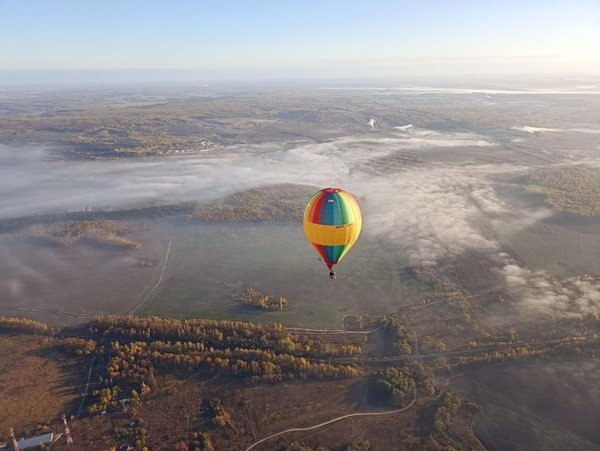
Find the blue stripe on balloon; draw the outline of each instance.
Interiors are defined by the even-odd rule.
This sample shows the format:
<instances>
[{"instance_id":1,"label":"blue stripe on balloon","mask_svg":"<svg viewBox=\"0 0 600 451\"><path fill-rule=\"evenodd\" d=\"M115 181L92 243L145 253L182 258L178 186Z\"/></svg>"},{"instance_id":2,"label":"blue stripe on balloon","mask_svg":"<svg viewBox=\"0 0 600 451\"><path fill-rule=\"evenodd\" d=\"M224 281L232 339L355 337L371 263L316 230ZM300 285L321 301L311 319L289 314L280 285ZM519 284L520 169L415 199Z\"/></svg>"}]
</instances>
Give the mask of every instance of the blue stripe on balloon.
<instances>
[{"instance_id":1,"label":"blue stripe on balloon","mask_svg":"<svg viewBox=\"0 0 600 451\"><path fill-rule=\"evenodd\" d=\"M334 193L326 193L324 200L322 204L321 211L319 219L319 224L332 225L343 225L341 210L341 205L339 204L342 199Z\"/></svg>"},{"instance_id":2,"label":"blue stripe on balloon","mask_svg":"<svg viewBox=\"0 0 600 451\"><path fill-rule=\"evenodd\" d=\"M329 262L334 264L337 263L343 251L346 246L344 245L339 245L335 246L322 246L323 249L326 255Z\"/></svg>"},{"instance_id":3,"label":"blue stripe on balloon","mask_svg":"<svg viewBox=\"0 0 600 451\"><path fill-rule=\"evenodd\" d=\"M331 225L335 224L334 219L334 202L335 198L332 192L327 194L326 205L327 212L326 215L326 224Z\"/></svg>"}]
</instances>

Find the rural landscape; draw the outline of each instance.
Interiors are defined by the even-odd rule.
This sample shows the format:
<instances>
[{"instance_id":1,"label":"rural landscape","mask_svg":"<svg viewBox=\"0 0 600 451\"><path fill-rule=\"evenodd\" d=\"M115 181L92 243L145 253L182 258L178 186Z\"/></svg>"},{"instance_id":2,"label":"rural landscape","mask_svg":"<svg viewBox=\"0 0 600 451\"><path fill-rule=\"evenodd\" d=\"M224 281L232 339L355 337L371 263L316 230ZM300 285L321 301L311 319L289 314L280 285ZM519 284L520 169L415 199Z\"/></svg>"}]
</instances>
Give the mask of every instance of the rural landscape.
<instances>
[{"instance_id":1,"label":"rural landscape","mask_svg":"<svg viewBox=\"0 0 600 451\"><path fill-rule=\"evenodd\" d=\"M225 450L593 450L599 448L600 393L596 376L600 367L600 127L600 80L577 82L558 80L527 84L430 85L299 83L284 86L223 84L76 90L11 88L0 90L0 368L0 449L12 449L11 427L16 440L54 433L50 449ZM324 185L347 188L360 202L364 221L362 235L332 280L302 233L305 203ZM74 445L66 444L64 413Z\"/></svg>"}]
</instances>

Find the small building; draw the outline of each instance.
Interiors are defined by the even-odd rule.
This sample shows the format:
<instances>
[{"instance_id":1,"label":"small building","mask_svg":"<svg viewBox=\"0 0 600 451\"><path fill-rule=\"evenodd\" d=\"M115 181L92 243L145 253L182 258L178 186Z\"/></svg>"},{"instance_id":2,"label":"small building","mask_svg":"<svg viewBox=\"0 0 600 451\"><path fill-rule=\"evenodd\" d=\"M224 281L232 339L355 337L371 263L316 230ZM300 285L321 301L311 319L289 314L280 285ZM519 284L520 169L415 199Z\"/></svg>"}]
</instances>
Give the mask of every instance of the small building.
<instances>
[{"instance_id":1,"label":"small building","mask_svg":"<svg viewBox=\"0 0 600 451\"><path fill-rule=\"evenodd\" d=\"M54 432L28 438L23 438L17 441L20 450L24 450L37 447L43 444L51 444L54 440Z\"/></svg>"}]
</instances>

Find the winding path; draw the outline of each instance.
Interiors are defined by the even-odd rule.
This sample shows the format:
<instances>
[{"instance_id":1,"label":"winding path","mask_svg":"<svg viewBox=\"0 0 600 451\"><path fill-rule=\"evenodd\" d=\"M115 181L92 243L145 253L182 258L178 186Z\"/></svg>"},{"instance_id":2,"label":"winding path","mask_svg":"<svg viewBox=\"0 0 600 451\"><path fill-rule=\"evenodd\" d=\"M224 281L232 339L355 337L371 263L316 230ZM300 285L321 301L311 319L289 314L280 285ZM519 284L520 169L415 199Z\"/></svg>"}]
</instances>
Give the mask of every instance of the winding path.
<instances>
[{"instance_id":1,"label":"winding path","mask_svg":"<svg viewBox=\"0 0 600 451\"><path fill-rule=\"evenodd\" d=\"M370 416L376 416L389 415L402 412L408 410L416 403L417 398L416 389L413 393L413 399L408 405L402 408L383 412L363 412L348 414L344 415L322 423L313 426L302 428L291 428L266 437L254 443L245 449L245 451L249 451L258 445L268 440L287 433L307 431L319 428L344 419L353 417Z\"/></svg>"},{"instance_id":2,"label":"winding path","mask_svg":"<svg viewBox=\"0 0 600 451\"><path fill-rule=\"evenodd\" d=\"M342 319L342 329L317 329L294 327L285 327L285 329L294 332L303 332L311 334L332 334L330 335L339 334L362 334L367 335L375 332L381 329L382 326L372 329L366 330L347 330L345 327L345 320L347 317L356 316L352 314L346 314Z\"/></svg>"}]
</instances>

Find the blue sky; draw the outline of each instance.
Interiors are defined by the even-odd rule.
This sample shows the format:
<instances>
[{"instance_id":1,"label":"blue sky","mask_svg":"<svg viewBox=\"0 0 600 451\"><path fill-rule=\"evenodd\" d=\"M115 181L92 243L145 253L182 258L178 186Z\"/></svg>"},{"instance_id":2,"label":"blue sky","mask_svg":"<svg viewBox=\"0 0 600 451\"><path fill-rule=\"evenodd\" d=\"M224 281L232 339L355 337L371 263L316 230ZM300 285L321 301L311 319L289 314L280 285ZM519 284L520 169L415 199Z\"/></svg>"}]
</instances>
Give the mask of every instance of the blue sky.
<instances>
[{"instance_id":1,"label":"blue sky","mask_svg":"<svg viewBox=\"0 0 600 451\"><path fill-rule=\"evenodd\" d=\"M530 73L600 73L600 2L589 0L557 1L463 1L459 0L371 1L293 1L241 1L223 0L201 1L104 0L100 1L0 0L0 70L81 69L181 69L216 75L249 76L362 76Z\"/></svg>"}]
</instances>

